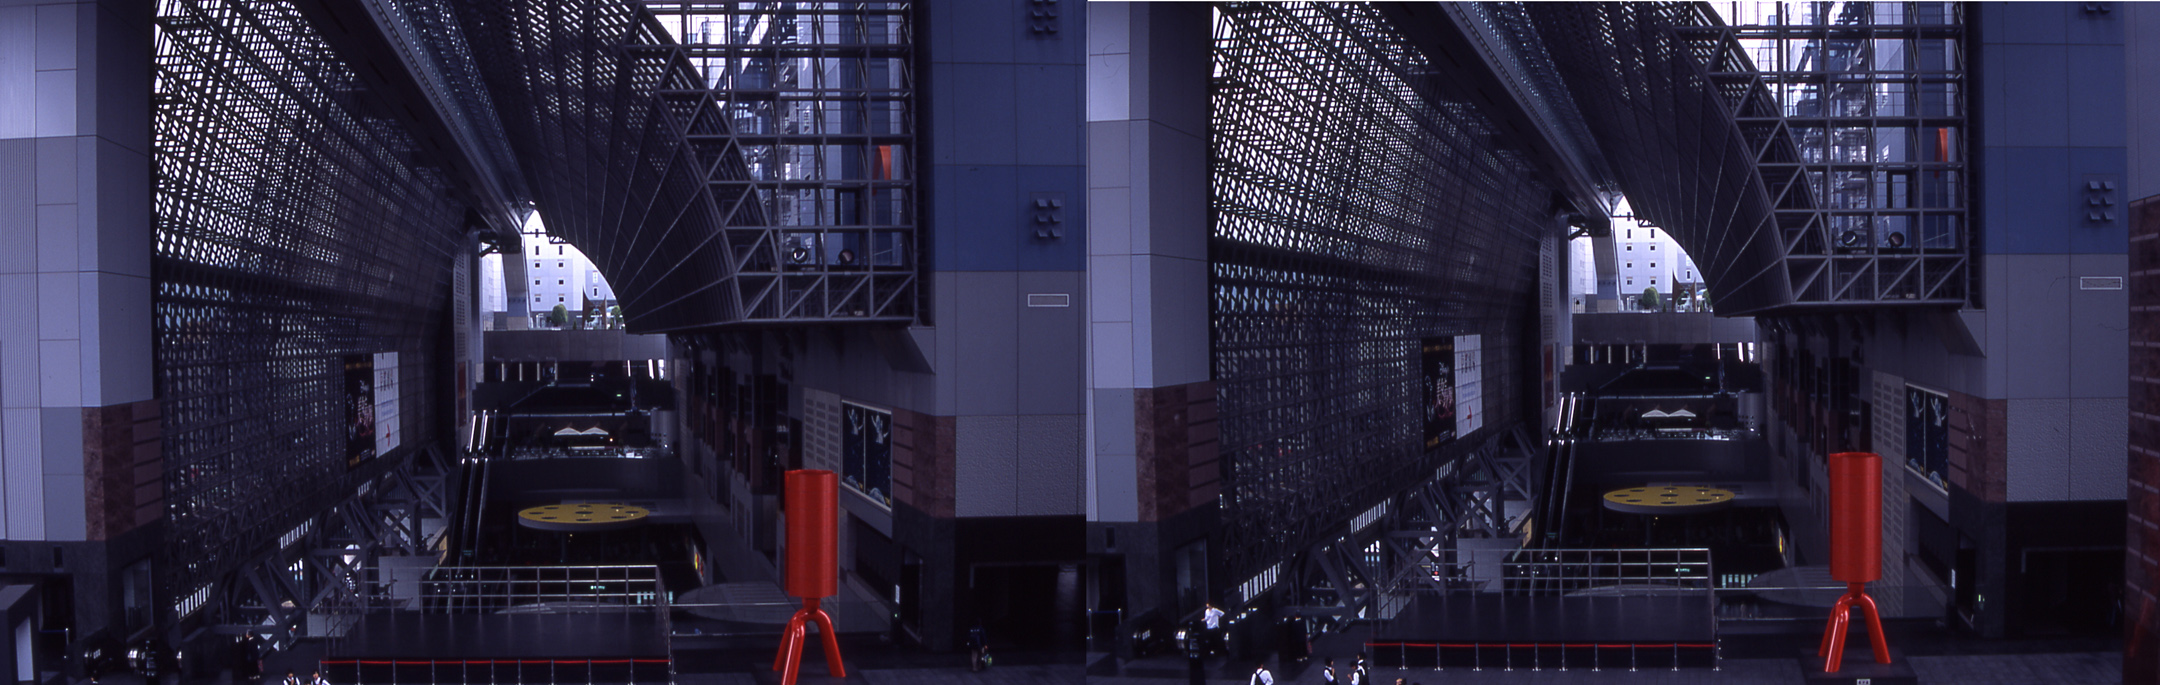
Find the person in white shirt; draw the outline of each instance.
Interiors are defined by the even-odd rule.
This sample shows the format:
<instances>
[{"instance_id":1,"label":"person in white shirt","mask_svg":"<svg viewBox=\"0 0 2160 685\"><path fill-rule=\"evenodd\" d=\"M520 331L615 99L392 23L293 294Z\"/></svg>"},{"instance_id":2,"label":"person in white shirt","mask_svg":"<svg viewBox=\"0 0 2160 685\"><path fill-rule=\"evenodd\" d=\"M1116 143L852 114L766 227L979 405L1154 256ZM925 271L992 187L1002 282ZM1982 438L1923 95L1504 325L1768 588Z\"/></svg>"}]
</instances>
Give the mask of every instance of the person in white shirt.
<instances>
[{"instance_id":1,"label":"person in white shirt","mask_svg":"<svg viewBox=\"0 0 2160 685\"><path fill-rule=\"evenodd\" d=\"M1205 628L1206 636L1211 648L1216 648L1222 641L1221 619L1224 615L1223 611L1207 603L1204 607L1202 618L1203 624Z\"/></svg>"},{"instance_id":2,"label":"person in white shirt","mask_svg":"<svg viewBox=\"0 0 2160 685\"><path fill-rule=\"evenodd\" d=\"M1249 685L1274 685L1274 681L1272 676L1263 663L1256 666L1256 670L1249 680Z\"/></svg>"},{"instance_id":3,"label":"person in white shirt","mask_svg":"<svg viewBox=\"0 0 2160 685\"><path fill-rule=\"evenodd\" d=\"M1329 685L1336 685L1338 682L1333 661L1331 657L1325 659L1324 667L1321 675L1323 682Z\"/></svg>"}]
</instances>

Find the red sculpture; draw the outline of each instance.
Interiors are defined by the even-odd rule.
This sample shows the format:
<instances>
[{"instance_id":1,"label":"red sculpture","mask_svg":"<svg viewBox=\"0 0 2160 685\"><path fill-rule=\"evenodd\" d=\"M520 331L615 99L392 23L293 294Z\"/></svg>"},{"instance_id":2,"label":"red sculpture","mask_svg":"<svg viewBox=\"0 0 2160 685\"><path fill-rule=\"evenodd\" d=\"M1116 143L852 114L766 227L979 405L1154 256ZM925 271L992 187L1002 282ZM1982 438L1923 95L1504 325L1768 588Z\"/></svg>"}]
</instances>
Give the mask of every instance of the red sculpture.
<instances>
[{"instance_id":1,"label":"red sculpture","mask_svg":"<svg viewBox=\"0 0 2160 685\"><path fill-rule=\"evenodd\" d=\"M1865 583L1878 579L1880 574L1881 526L1881 459L1877 454L1852 452L1829 454L1830 522L1830 565L1833 578L1848 583L1848 591L1834 604L1818 654L1826 658L1824 672L1839 671L1852 610L1864 611L1875 659L1878 663L1891 664L1886 637L1883 633L1876 604L1865 592Z\"/></svg>"},{"instance_id":2,"label":"red sculpture","mask_svg":"<svg viewBox=\"0 0 2160 685\"><path fill-rule=\"evenodd\" d=\"M837 476L830 470L794 470L785 473L786 555L786 593L803 600L803 607L790 620L784 630L782 644L773 669L783 672L783 685L795 685L798 675L808 624L814 620L821 634L826 658L833 677L845 679L846 675L831 619L820 607L820 599L837 594L838 557L837 552Z\"/></svg>"}]
</instances>

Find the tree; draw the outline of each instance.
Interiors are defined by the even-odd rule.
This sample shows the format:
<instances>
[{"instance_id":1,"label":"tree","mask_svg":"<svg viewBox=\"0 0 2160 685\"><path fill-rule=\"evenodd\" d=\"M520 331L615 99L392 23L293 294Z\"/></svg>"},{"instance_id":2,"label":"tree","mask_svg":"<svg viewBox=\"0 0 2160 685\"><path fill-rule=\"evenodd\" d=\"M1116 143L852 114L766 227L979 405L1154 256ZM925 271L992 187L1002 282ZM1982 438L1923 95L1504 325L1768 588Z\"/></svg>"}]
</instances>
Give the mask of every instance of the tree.
<instances>
[{"instance_id":1,"label":"tree","mask_svg":"<svg viewBox=\"0 0 2160 685\"><path fill-rule=\"evenodd\" d=\"M610 305L607 310L608 327L613 328L621 327L620 325L622 315L620 307L616 305Z\"/></svg>"},{"instance_id":2,"label":"tree","mask_svg":"<svg viewBox=\"0 0 2160 685\"><path fill-rule=\"evenodd\" d=\"M569 317L567 309L563 304L557 304L548 315L548 321L552 326L560 327L568 323Z\"/></svg>"},{"instance_id":3,"label":"tree","mask_svg":"<svg viewBox=\"0 0 2160 685\"><path fill-rule=\"evenodd\" d=\"M1640 297L1640 304L1643 309L1656 311L1662 309L1659 292L1655 286L1646 287Z\"/></svg>"}]
</instances>

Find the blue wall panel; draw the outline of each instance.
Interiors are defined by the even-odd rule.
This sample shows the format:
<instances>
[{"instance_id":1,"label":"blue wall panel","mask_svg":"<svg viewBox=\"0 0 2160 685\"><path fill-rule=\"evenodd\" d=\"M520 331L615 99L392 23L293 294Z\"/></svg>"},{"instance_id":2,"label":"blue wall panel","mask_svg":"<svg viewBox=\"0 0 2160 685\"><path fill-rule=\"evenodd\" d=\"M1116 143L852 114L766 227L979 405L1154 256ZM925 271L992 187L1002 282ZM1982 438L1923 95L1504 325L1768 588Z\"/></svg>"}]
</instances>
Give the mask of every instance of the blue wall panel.
<instances>
[{"instance_id":1,"label":"blue wall panel","mask_svg":"<svg viewBox=\"0 0 2160 685\"><path fill-rule=\"evenodd\" d=\"M2006 192L1992 195L1984 200L1989 206L1987 229L1996 252L2013 254L2062 253L2069 249L2068 236L2064 230L2072 217L2072 181L2068 180L2067 152L2063 147L2004 147L1989 150L1990 168L1999 171Z\"/></svg>"},{"instance_id":2,"label":"blue wall panel","mask_svg":"<svg viewBox=\"0 0 2160 685\"><path fill-rule=\"evenodd\" d=\"M1983 167L1979 169L1983 192L1978 196L1987 251L1998 254L2122 254L2127 247L2121 204L2125 203L2126 141L2125 56L2119 12L2086 12L2084 3L1987 3L1979 6L1972 56L1982 66L1972 91L1978 96ZM2099 225L2087 220L2086 177L2096 175L2115 180L2116 221Z\"/></svg>"},{"instance_id":3,"label":"blue wall panel","mask_svg":"<svg viewBox=\"0 0 2160 685\"><path fill-rule=\"evenodd\" d=\"M1042 22L1031 15L1036 5L1005 0L961 0L926 4L924 34L929 36L926 109L933 129L925 151L932 202L925 220L934 267L942 271L1080 271L1085 264L1084 65L1083 15L1072 7L1053 6L1062 15ZM1063 193L1063 238L1048 240L1034 238L1030 202L1034 193ZM1054 26L1052 31L1034 30L1039 25Z\"/></svg>"}]
</instances>

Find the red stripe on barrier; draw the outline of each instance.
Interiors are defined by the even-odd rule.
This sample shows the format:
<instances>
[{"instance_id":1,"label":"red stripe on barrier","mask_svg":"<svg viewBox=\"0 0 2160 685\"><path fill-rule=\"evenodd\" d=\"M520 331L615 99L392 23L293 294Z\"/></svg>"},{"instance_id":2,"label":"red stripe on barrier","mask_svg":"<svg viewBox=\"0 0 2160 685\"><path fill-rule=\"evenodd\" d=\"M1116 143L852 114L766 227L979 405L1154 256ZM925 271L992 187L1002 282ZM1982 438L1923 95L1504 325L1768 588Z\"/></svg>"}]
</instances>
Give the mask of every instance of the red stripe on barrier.
<instances>
[{"instance_id":1,"label":"red stripe on barrier","mask_svg":"<svg viewBox=\"0 0 2160 685\"><path fill-rule=\"evenodd\" d=\"M332 666L337 665L466 665L527 664L635 664L639 663L662 664L671 663L669 659L604 659L582 660L566 659L544 660L526 660L510 659L500 660L478 659L450 660L359 660L355 659L337 660L319 660L320 665Z\"/></svg>"},{"instance_id":2,"label":"red stripe on barrier","mask_svg":"<svg viewBox=\"0 0 2160 685\"><path fill-rule=\"evenodd\" d=\"M1644 649L1670 649L1674 648L1713 649L1717 645L1705 643L1622 643L1618 644L1596 643L1409 643L1367 643L1367 647L1454 648L1458 649L1477 648L1590 648L1613 649L1627 648Z\"/></svg>"}]
</instances>

